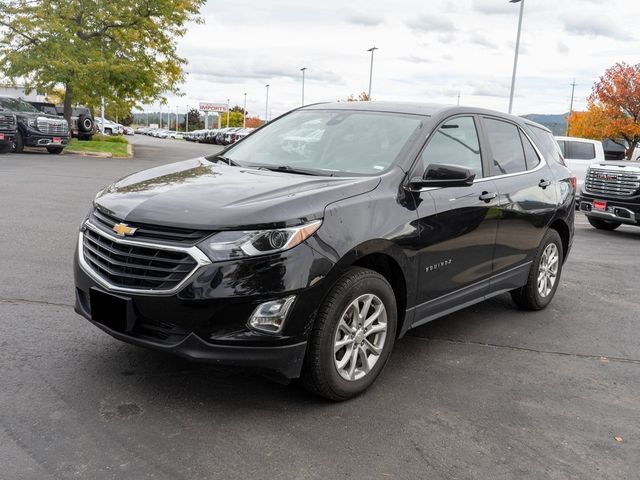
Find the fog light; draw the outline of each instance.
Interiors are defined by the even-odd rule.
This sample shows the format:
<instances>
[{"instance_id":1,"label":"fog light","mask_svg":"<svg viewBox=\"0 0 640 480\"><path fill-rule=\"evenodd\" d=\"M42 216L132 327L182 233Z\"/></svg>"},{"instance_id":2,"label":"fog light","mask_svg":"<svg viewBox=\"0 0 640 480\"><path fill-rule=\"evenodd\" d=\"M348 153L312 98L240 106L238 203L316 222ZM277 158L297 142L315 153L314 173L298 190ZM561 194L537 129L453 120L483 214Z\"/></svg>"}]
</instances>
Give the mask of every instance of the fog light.
<instances>
[{"instance_id":1,"label":"fog light","mask_svg":"<svg viewBox=\"0 0 640 480\"><path fill-rule=\"evenodd\" d=\"M252 314L249 321L249 326L256 330L268 333L279 333L282 329L289 310L295 299L295 296L289 296L281 299L265 302L259 305Z\"/></svg>"}]
</instances>

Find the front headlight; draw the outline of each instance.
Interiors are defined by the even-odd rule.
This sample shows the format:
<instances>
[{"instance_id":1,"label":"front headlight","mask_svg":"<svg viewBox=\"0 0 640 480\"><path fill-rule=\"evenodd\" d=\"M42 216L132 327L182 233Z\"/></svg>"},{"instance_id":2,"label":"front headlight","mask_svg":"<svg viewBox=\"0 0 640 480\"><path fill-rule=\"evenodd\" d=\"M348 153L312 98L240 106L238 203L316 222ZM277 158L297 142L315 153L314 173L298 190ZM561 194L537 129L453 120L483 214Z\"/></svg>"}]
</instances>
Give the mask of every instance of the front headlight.
<instances>
[{"instance_id":1,"label":"front headlight","mask_svg":"<svg viewBox=\"0 0 640 480\"><path fill-rule=\"evenodd\" d=\"M36 118L28 117L20 117L20 121L24 124L31 128L37 129L37 120Z\"/></svg>"},{"instance_id":2,"label":"front headlight","mask_svg":"<svg viewBox=\"0 0 640 480\"><path fill-rule=\"evenodd\" d=\"M202 250L214 261L220 261L269 254L290 249L300 244L316 232L323 220L317 220L300 226L269 230L237 231L222 231L213 235L202 242L197 246Z\"/></svg>"}]
</instances>

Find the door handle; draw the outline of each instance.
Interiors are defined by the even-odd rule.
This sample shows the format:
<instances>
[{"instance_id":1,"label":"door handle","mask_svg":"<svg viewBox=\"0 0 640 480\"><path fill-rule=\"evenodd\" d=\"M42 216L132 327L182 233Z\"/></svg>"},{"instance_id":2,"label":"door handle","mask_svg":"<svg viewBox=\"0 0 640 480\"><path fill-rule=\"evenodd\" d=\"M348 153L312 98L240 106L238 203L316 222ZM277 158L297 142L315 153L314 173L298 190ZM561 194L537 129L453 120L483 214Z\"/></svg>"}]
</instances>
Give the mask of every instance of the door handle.
<instances>
[{"instance_id":1,"label":"door handle","mask_svg":"<svg viewBox=\"0 0 640 480\"><path fill-rule=\"evenodd\" d=\"M489 202L497 197L497 193L495 192L488 192L484 191L479 197L479 200L485 201L486 203L490 203Z\"/></svg>"},{"instance_id":2,"label":"door handle","mask_svg":"<svg viewBox=\"0 0 640 480\"><path fill-rule=\"evenodd\" d=\"M551 181L542 179L539 183L538 186L542 188L542 189L546 189L549 185L550 186L552 182Z\"/></svg>"}]
</instances>

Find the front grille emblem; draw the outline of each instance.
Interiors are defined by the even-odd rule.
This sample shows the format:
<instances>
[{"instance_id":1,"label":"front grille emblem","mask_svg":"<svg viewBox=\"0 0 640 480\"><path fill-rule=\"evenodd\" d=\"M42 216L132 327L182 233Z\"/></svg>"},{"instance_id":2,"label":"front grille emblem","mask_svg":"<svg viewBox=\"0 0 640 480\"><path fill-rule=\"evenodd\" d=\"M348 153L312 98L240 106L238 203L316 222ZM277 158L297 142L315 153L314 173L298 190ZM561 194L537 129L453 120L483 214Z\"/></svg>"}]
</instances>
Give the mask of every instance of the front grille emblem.
<instances>
[{"instance_id":1,"label":"front grille emblem","mask_svg":"<svg viewBox=\"0 0 640 480\"><path fill-rule=\"evenodd\" d=\"M118 223L112 227L112 230L118 235L122 237L128 236L132 236L137 230L137 228L131 227L124 223Z\"/></svg>"}]
</instances>

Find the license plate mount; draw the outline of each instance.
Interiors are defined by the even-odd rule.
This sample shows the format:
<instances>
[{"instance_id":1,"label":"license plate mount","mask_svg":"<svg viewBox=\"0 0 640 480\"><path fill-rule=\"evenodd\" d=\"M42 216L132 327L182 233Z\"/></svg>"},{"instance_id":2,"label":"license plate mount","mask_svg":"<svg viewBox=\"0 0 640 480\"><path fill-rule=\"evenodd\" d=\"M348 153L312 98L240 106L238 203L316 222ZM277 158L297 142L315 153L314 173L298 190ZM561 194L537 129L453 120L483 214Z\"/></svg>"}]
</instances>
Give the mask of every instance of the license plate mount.
<instances>
[{"instance_id":1,"label":"license plate mount","mask_svg":"<svg viewBox=\"0 0 640 480\"><path fill-rule=\"evenodd\" d=\"M61 142L61 138L59 137L53 137L52 142L55 143L60 144Z\"/></svg>"},{"instance_id":2,"label":"license plate mount","mask_svg":"<svg viewBox=\"0 0 640 480\"><path fill-rule=\"evenodd\" d=\"M607 202L606 201L598 200L594 200L593 203L593 208L596 210L602 211L606 211Z\"/></svg>"},{"instance_id":3,"label":"license plate mount","mask_svg":"<svg viewBox=\"0 0 640 480\"><path fill-rule=\"evenodd\" d=\"M111 294L95 288L90 289L90 296L91 314L92 320L118 332L127 332L132 330L135 324L136 318L133 307L132 299L125 297Z\"/></svg>"}]
</instances>

